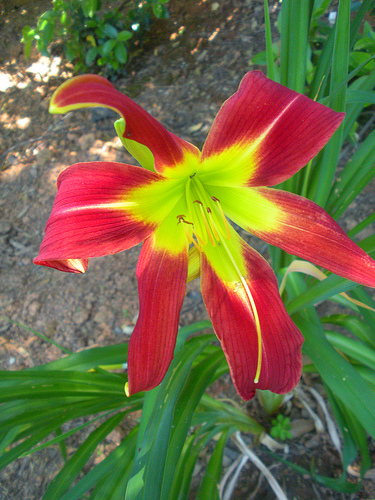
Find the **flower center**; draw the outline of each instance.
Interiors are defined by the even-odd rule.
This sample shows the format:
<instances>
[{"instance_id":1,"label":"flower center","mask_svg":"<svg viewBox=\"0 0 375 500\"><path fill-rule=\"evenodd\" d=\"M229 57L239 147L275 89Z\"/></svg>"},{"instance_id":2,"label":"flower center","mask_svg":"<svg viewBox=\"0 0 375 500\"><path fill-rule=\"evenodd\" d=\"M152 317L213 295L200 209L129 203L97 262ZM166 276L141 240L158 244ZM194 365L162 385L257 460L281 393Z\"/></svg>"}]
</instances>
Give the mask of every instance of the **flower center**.
<instances>
[{"instance_id":1,"label":"flower center","mask_svg":"<svg viewBox=\"0 0 375 500\"><path fill-rule=\"evenodd\" d=\"M188 215L178 215L179 222L184 223L184 228L190 242L197 247L199 251L203 251L203 247L210 243L214 248L220 240L226 239L230 239L230 228L218 199L209 195L200 181L193 174L186 183L186 197L188 208Z\"/></svg>"},{"instance_id":2,"label":"flower center","mask_svg":"<svg viewBox=\"0 0 375 500\"><path fill-rule=\"evenodd\" d=\"M260 375L262 362L262 340L260 322L255 302L247 282L246 275L240 270L243 266L242 262L235 257L234 246L230 244L231 234L231 230L224 213L218 198L209 195L201 181L193 173L186 183L186 198L188 210L188 215L177 215L178 223L182 223L185 232L189 242L195 245L200 252L205 252L204 247L211 245L212 247L221 246L221 254L224 253L223 257L225 261L221 264L231 269L230 273L231 279L229 280L233 287L233 292L243 294L253 317L257 335L258 352L257 361L257 367L254 382L258 384Z\"/></svg>"}]
</instances>

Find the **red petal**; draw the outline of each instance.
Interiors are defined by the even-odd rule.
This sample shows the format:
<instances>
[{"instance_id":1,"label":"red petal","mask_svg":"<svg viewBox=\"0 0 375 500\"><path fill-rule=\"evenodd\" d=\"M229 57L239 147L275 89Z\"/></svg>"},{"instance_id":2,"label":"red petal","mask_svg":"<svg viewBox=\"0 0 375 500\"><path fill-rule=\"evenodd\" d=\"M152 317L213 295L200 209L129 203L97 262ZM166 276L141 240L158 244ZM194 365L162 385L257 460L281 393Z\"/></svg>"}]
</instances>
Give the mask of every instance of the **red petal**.
<instances>
[{"instance_id":1,"label":"red petal","mask_svg":"<svg viewBox=\"0 0 375 500\"><path fill-rule=\"evenodd\" d=\"M254 250L242 241L242 249L247 271L246 280L255 304L259 318L262 337L262 361L259 382L254 382L257 367L258 349L257 333L252 309L243 287L234 288L233 283L222 282L204 254L202 254L202 291L207 310L210 316L228 362L232 379L239 394L245 400L251 399L255 394L256 389L266 389L282 394L289 392L296 386L301 375L302 365L301 347L303 338L299 330L288 315L279 294L276 277L267 262Z\"/></svg>"},{"instance_id":2,"label":"red petal","mask_svg":"<svg viewBox=\"0 0 375 500\"><path fill-rule=\"evenodd\" d=\"M50 111L54 113L64 113L73 109L78 109L84 107L105 106L113 109L122 115L126 124L124 137L137 142L149 148L155 159L155 169L161 173L167 168L173 168L183 163L187 154L199 158L199 151L192 145L166 130L157 120L131 99L117 90L107 79L97 75L83 75L72 78L59 87L52 97Z\"/></svg>"},{"instance_id":3,"label":"red petal","mask_svg":"<svg viewBox=\"0 0 375 500\"><path fill-rule=\"evenodd\" d=\"M58 191L51 214L46 226L46 232L38 256L34 259L34 263L52 267L63 271L84 272L87 267L88 258L117 253L133 246L144 240L155 228L155 224L144 222L133 216L130 208L126 208L126 196L134 189L160 180L160 175L141 168L117 163L94 162L73 165L61 173L58 179Z\"/></svg>"},{"instance_id":4,"label":"red petal","mask_svg":"<svg viewBox=\"0 0 375 500\"><path fill-rule=\"evenodd\" d=\"M130 340L128 355L129 395L154 388L161 382L172 360L177 333L179 316L186 289L188 258L187 244L185 244L179 253L170 253L164 248L157 246L156 239L153 234L144 242L137 267L137 273L140 303L140 311L137 323Z\"/></svg>"},{"instance_id":5,"label":"red petal","mask_svg":"<svg viewBox=\"0 0 375 500\"><path fill-rule=\"evenodd\" d=\"M242 185L257 186L275 185L289 178L305 165L323 148L344 118L344 113L338 113L265 77L261 72L255 71L245 74L238 91L224 103L214 122L202 152L202 160L207 160L207 171L215 169L215 163L220 164L219 157L227 151L231 161L222 161L220 167L227 176L230 183L233 174L232 169L236 170L234 178L236 181L241 171ZM209 162L211 156L215 161Z\"/></svg>"},{"instance_id":6,"label":"red petal","mask_svg":"<svg viewBox=\"0 0 375 500\"><path fill-rule=\"evenodd\" d=\"M289 253L295 255L327 269L333 273L366 286L375 287L375 261L350 239L336 222L321 207L309 200L291 193L275 189L259 188L259 192L264 194L268 201L275 203L280 211L280 217L276 222L274 230L254 230L250 226L245 228L270 244L277 246Z\"/></svg>"}]
</instances>

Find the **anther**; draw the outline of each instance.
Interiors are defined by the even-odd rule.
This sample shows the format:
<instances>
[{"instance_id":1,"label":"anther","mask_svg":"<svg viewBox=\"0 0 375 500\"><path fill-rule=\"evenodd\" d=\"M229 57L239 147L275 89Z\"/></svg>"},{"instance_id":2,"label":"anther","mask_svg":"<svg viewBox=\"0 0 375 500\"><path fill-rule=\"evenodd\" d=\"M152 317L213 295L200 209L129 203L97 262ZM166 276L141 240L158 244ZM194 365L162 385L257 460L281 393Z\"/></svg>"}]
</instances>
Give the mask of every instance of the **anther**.
<instances>
[{"instance_id":1,"label":"anther","mask_svg":"<svg viewBox=\"0 0 375 500\"><path fill-rule=\"evenodd\" d=\"M193 224L193 222L187 221L185 219L185 215L179 215L176 217L178 220L178 224L182 222L186 224L194 225Z\"/></svg>"}]
</instances>

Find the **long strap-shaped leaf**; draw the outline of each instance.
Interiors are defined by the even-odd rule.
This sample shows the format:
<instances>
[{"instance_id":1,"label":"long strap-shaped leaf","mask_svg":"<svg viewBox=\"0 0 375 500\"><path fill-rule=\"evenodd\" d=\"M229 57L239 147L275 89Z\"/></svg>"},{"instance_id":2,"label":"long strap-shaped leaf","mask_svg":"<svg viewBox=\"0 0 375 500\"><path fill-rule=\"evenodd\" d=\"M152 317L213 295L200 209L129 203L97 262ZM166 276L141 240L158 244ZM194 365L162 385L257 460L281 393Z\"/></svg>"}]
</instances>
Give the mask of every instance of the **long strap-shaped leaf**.
<instances>
[{"instance_id":1,"label":"long strap-shaped leaf","mask_svg":"<svg viewBox=\"0 0 375 500\"><path fill-rule=\"evenodd\" d=\"M196 497L196 500L220 500L219 495L218 486L222 472L222 465L224 449L229 436L236 430L234 427L222 433L212 453L204 476Z\"/></svg>"},{"instance_id":2,"label":"long strap-shaped leaf","mask_svg":"<svg viewBox=\"0 0 375 500\"><path fill-rule=\"evenodd\" d=\"M94 431L90 435L69 460L49 485L43 498L43 500L55 500L59 498L65 493L82 470L83 467L91 456L100 442L124 419L124 413L118 413L107 420Z\"/></svg>"},{"instance_id":3,"label":"long strap-shaped leaf","mask_svg":"<svg viewBox=\"0 0 375 500\"><path fill-rule=\"evenodd\" d=\"M173 420L171 436L165 461L163 474L161 494L160 499L168 498L174 478L176 467L188 433L194 413L206 389L214 380L219 367L223 364L228 368L221 348L216 348L217 351L206 357L197 365L193 367L186 381L184 389L179 398L176 408Z\"/></svg>"},{"instance_id":4,"label":"long strap-shaped leaf","mask_svg":"<svg viewBox=\"0 0 375 500\"><path fill-rule=\"evenodd\" d=\"M102 489L101 491L102 495L101 499L110 498L105 496L105 488L112 479L112 473L119 465L121 463L120 467L130 466L135 449L138 428L135 428L127 435L119 446L112 452L99 464L88 472L83 479L82 479L65 494L61 498L61 500L80 500L86 492L99 483L101 484ZM98 487L93 494L97 494L100 490Z\"/></svg>"},{"instance_id":5,"label":"long strap-shaped leaf","mask_svg":"<svg viewBox=\"0 0 375 500\"><path fill-rule=\"evenodd\" d=\"M336 25L331 72L330 89L331 93L335 91L337 86L346 78L348 71L350 28L350 0L340 0ZM332 184L339 157L342 141L342 124L335 133L323 151L319 167L319 171L316 172L316 184L317 188L314 194L310 193L311 199L317 202L320 206L324 207L327 201ZM342 87L334 96L331 101L331 107L337 111L345 111L346 105L346 87Z\"/></svg>"},{"instance_id":6,"label":"long strap-shaped leaf","mask_svg":"<svg viewBox=\"0 0 375 500\"><path fill-rule=\"evenodd\" d=\"M194 337L185 345L184 349L180 349L174 359L158 391L152 416L148 421L148 425L141 444L137 448L132 475L127 487L125 500L155 500L160 498L164 470L163 463L167 454L171 431L173 417L178 399L184 388L185 383L192 365L196 358L214 337L205 335L204 337Z\"/></svg>"},{"instance_id":7,"label":"long strap-shaped leaf","mask_svg":"<svg viewBox=\"0 0 375 500\"><path fill-rule=\"evenodd\" d=\"M349 362L335 350L331 343L325 337L322 325L314 308L310 307L291 316L302 332L305 338L305 342L303 346L303 350L310 358L324 381L341 401L350 408L354 415L372 437L375 437L375 394L366 382ZM296 295L300 294L303 290L305 285L302 279L297 275L293 275L291 278Z\"/></svg>"}]
</instances>

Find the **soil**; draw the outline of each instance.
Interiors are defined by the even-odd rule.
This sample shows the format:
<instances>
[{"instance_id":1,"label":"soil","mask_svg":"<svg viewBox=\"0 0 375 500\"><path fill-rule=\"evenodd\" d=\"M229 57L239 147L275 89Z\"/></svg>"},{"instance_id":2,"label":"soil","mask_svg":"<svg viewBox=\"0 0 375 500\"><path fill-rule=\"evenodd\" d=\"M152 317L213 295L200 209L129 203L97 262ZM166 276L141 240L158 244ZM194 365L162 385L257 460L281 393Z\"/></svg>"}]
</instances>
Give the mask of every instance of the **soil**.
<instances>
[{"instance_id":1,"label":"soil","mask_svg":"<svg viewBox=\"0 0 375 500\"><path fill-rule=\"evenodd\" d=\"M137 285L135 275L139 247L111 256L91 260L87 273L82 275L60 273L49 268L33 265L32 260L37 254L56 192L56 179L61 171L75 162L101 160L135 163L121 147L113 128L113 116L109 113L78 111L65 117L48 115L48 104L53 91L72 74L73 68L56 56L50 60L33 51L29 60L25 59L20 41L22 26L35 23L39 15L50 8L51 1L4 0L0 5L0 169L0 315L30 327L71 351L122 342L128 340L138 313ZM245 72L253 68L251 58L264 48L263 0L184 0L170 0L170 18L153 24L147 45L132 61L127 74L116 80L115 85L133 98L173 132L200 147L221 104L234 92ZM46 487L63 463L57 447L52 448L16 461L0 473L0 500L36 500L42 498ZM300 435L289 443L289 460L308 469L313 459L317 472L336 478L342 473L340 459L326 431L317 433L302 405L293 399L287 411ZM45 363L61 356L59 349L42 340L33 333L4 320L0 324L0 369L16 370ZM290 500L333 499L365 499L375 496L371 473L358 494L346 495L329 490L279 463L273 463L267 453L259 449L257 453L273 470ZM259 471L248 464L241 472L233 498L273 499L274 495L264 480L259 484ZM181 326L207 317L197 281L189 285L181 316ZM212 388L216 395L233 397L234 390L228 377L224 377ZM257 399L247 404L248 412L267 422ZM304 381L324 394L318 379L310 378ZM235 452L228 447L226 451L226 466L232 462ZM270 1L273 23L277 18L278 4ZM253 246L264 253L265 245L252 239ZM101 452L105 454L112 444L107 442ZM71 441L71 453L80 444ZM310 403L319 412L316 403Z\"/></svg>"}]
</instances>

